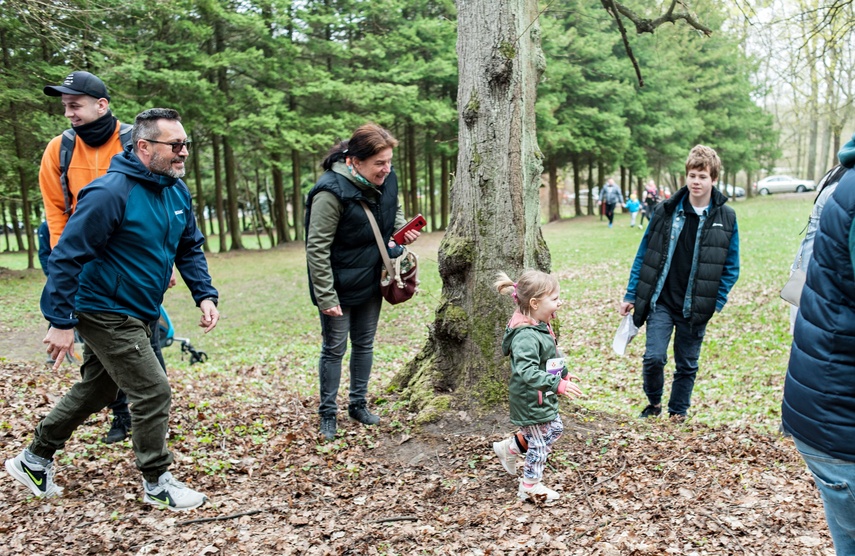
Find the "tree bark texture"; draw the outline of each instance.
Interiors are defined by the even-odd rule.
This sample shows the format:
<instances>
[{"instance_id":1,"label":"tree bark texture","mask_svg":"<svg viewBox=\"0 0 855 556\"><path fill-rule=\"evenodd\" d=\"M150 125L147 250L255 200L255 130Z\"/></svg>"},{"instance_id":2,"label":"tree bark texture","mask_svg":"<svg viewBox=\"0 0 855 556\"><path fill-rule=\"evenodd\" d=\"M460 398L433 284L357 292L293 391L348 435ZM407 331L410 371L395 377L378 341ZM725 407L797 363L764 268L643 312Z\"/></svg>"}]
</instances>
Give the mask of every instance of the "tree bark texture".
<instances>
[{"instance_id":1,"label":"tree bark texture","mask_svg":"<svg viewBox=\"0 0 855 556\"><path fill-rule=\"evenodd\" d=\"M506 400L509 368L500 348L504 327L514 309L512 298L500 296L492 286L499 270L516 279L525 269L550 270L550 256L539 226L539 189L543 157L537 145L534 108L537 84L545 66L537 20L537 3L530 0L458 0L458 51L459 67L458 105L459 117L459 151L455 184L451 191L450 225L439 250L439 271L443 284L442 297L424 349L395 380L423 421L433 420L450 407L467 406L473 402L488 405Z\"/></svg>"}]
</instances>

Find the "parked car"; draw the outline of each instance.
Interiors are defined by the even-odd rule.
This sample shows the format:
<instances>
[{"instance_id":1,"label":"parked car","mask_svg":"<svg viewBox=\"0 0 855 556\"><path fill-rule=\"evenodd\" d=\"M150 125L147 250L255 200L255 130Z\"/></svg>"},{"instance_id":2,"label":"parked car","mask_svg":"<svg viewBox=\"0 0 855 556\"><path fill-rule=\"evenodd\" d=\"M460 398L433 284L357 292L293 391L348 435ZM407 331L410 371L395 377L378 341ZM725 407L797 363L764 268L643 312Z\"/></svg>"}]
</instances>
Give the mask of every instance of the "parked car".
<instances>
[{"instance_id":1,"label":"parked car","mask_svg":"<svg viewBox=\"0 0 855 556\"><path fill-rule=\"evenodd\" d=\"M774 175L765 178L759 181L754 185L755 191L761 195L768 195L774 193L797 192L803 192L816 189L814 180L801 180L790 176L782 175Z\"/></svg>"},{"instance_id":2,"label":"parked car","mask_svg":"<svg viewBox=\"0 0 855 556\"><path fill-rule=\"evenodd\" d=\"M581 189L579 193L581 207L586 207L588 202L589 190L587 189ZM564 192L564 203L570 205L574 204L575 198L574 192L571 190L569 190ZM593 191L594 195L593 204L595 205L598 203L599 187L595 186Z\"/></svg>"},{"instance_id":3,"label":"parked car","mask_svg":"<svg viewBox=\"0 0 855 556\"><path fill-rule=\"evenodd\" d=\"M745 189L741 187L730 184L719 184L718 189L723 193L730 198L736 198L745 197L746 193Z\"/></svg>"}]
</instances>

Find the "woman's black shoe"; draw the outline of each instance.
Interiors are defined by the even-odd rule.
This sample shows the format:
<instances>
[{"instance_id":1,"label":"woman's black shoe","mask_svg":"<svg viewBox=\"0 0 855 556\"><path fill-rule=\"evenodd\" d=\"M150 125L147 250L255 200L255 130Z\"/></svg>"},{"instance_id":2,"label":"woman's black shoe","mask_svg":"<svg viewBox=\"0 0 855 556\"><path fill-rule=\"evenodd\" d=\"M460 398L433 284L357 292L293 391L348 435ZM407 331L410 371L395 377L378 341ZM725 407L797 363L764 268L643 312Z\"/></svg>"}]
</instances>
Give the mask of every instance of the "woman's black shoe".
<instances>
[{"instance_id":1,"label":"woman's black shoe","mask_svg":"<svg viewBox=\"0 0 855 556\"><path fill-rule=\"evenodd\" d=\"M350 404L348 408L348 413L351 419L353 419L362 424L367 425L376 425L380 420L378 416L370 413L367 409L365 401L354 404Z\"/></svg>"}]
</instances>

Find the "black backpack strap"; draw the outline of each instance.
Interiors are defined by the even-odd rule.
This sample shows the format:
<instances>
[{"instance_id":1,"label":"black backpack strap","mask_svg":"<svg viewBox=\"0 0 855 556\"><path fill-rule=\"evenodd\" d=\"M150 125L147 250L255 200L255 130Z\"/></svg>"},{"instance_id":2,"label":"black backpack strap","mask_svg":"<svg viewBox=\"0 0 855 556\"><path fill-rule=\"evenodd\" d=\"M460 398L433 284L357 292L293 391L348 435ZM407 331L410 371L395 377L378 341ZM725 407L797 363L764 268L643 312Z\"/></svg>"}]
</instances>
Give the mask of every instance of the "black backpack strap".
<instances>
[{"instance_id":1,"label":"black backpack strap","mask_svg":"<svg viewBox=\"0 0 855 556\"><path fill-rule=\"evenodd\" d=\"M133 125L124 123L120 125L120 130L119 137L122 145L125 148L132 143L132 137Z\"/></svg>"},{"instance_id":2,"label":"black backpack strap","mask_svg":"<svg viewBox=\"0 0 855 556\"><path fill-rule=\"evenodd\" d=\"M65 203L65 214L71 214L73 206L70 190L68 184L67 174L72 157L77 134L73 129L68 129L63 132L61 140L59 162L60 160L60 182ZM132 137L133 125L129 124L120 124L120 129L119 136L122 146L126 147L132 143Z\"/></svg>"},{"instance_id":3,"label":"black backpack strap","mask_svg":"<svg viewBox=\"0 0 855 556\"><path fill-rule=\"evenodd\" d=\"M77 134L73 129L67 129L62 134L59 157L60 177L60 182L65 203L65 214L71 214L73 205L67 179L67 175L72 156Z\"/></svg>"}]
</instances>

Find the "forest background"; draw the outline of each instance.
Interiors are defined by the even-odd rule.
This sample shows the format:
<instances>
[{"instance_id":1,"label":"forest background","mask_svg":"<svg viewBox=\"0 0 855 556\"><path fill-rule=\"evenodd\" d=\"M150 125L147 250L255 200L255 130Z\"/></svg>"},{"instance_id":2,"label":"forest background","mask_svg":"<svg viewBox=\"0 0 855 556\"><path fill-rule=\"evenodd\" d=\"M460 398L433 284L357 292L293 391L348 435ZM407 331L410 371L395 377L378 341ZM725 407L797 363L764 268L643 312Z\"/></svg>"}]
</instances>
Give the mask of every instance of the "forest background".
<instances>
[{"instance_id":1,"label":"forest background","mask_svg":"<svg viewBox=\"0 0 855 556\"><path fill-rule=\"evenodd\" d=\"M34 231L42 217L37 168L46 142L69 126L58 101L41 93L44 85L60 83L71 70L88 70L103 78L111 91L113 113L127 123L142 109L165 105L180 110L193 143L187 181L194 193L199 222L220 251L272 246L302 239L302 199L318 175L320 159L334 141L368 119L389 127L401 141L395 160L406 214L425 213L432 231L447 229L457 153L457 100L456 5L450 0L330 0L229 2L220 0L145 1L91 0L48 2L13 1L0 3L0 120L0 213L3 251L28 251L28 267L34 267ZM831 163L852 119L853 50L852 2L783 1L719 2L704 0L691 4L711 36L684 25L665 25L652 34L629 37L645 86L641 86L613 19L596 0L541 1L539 20L547 69L538 88L537 136L544 163L544 186L549 190L545 220L594 212L590 191L612 174L628 194L648 178L676 190L687 147L699 142L715 146L725 162L723 181L749 187L761 175L778 170L816 180ZM660 9L645 2L626 2L641 14Z\"/></svg>"}]
</instances>

